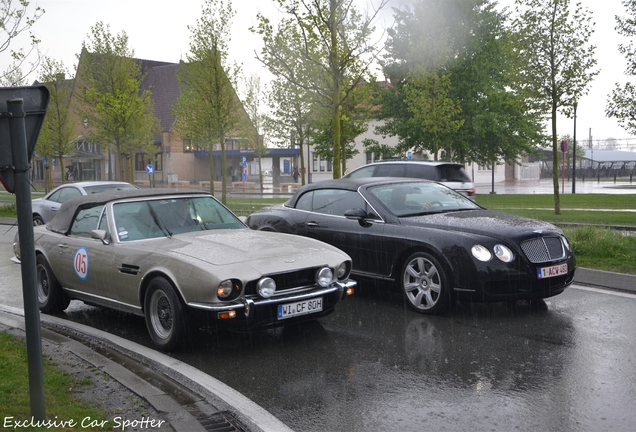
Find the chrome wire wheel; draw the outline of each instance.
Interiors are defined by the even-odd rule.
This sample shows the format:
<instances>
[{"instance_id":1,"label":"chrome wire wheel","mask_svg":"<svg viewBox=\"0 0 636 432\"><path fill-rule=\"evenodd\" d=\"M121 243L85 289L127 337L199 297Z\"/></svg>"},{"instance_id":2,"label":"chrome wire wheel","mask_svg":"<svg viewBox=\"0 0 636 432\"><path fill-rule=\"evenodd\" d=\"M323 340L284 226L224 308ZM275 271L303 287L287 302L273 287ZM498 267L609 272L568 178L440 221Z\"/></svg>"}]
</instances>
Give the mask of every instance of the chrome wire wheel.
<instances>
[{"instance_id":1,"label":"chrome wire wheel","mask_svg":"<svg viewBox=\"0 0 636 432\"><path fill-rule=\"evenodd\" d=\"M37 292L38 300L39 304L44 304L48 301L50 292L50 285L49 276L46 268L41 264L37 264Z\"/></svg>"},{"instance_id":2,"label":"chrome wire wheel","mask_svg":"<svg viewBox=\"0 0 636 432\"><path fill-rule=\"evenodd\" d=\"M427 314L435 314L445 311L449 303L449 290L443 270L440 264L430 255L422 252L414 254L406 260L403 268L401 285L405 296L411 307L419 312Z\"/></svg>"},{"instance_id":3,"label":"chrome wire wheel","mask_svg":"<svg viewBox=\"0 0 636 432\"><path fill-rule=\"evenodd\" d=\"M184 339L186 320L181 300L172 284L165 277L155 277L150 282L146 291L144 301L144 312L147 328L154 344L160 349L164 351L171 351L182 345Z\"/></svg>"},{"instance_id":4,"label":"chrome wire wheel","mask_svg":"<svg viewBox=\"0 0 636 432\"><path fill-rule=\"evenodd\" d=\"M160 339L169 339L173 329L173 325L174 311L170 301L163 290L158 290L152 293L150 300L150 307L148 311L153 330Z\"/></svg>"}]
</instances>

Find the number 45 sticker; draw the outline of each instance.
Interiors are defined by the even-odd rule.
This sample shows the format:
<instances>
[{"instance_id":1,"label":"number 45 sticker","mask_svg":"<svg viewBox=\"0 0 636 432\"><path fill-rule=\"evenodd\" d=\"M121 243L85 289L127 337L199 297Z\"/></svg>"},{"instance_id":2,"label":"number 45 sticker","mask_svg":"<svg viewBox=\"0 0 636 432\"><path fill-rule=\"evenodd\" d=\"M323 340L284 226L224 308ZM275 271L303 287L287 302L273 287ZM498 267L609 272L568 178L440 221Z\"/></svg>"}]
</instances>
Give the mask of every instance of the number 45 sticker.
<instances>
[{"instance_id":1,"label":"number 45 sticker","mask_svg":"<svg viewBox=\"0 0 636 432\"><path fill-rule=\"evenodd\" d=\"M82 247L76 251L74 258L74 268L75 272L80 279L86 280L88 275L88 263L89 265L88 254L86 248Z\"/></svg>"}]
</instances>

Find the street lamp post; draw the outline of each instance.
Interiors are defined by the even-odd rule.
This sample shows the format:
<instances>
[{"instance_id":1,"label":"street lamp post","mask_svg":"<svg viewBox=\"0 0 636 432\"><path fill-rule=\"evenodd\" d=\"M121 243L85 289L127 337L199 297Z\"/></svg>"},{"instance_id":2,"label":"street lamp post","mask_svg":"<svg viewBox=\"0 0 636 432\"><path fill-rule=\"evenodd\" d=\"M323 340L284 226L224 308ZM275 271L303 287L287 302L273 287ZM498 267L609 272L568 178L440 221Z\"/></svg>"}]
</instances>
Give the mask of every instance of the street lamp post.
<instances>
[{"instance_id":1,"label":"street lamp post","mask_svg":"<svg viewBox=\"0 0 636 432\"><path fill-rule=\"evenodd\" d=\"M572 194L576 194L576 142L577 144L576 137L576 116L578 102L575 100L573 105L574 111L574 123L573 142L574 140L573 147L573 157L572 180Z\"/></svg>"}]
</instances>

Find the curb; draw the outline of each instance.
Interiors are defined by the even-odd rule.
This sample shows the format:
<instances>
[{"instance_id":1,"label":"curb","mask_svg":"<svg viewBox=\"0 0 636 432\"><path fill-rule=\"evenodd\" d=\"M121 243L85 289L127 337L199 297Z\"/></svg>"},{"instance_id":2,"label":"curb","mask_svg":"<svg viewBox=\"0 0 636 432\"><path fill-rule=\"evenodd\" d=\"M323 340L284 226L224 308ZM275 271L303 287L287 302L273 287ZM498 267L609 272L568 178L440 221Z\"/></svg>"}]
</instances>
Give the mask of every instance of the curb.
<instances>
[{"instance_id":1,"label":"curb","mask_svg":"<svg viewBox=\"0 0 636 432\"><path fill-rule=\"evenodd\" d=\"M191 366L157 351L97 329L45 314L40 314L43 338L64 347L101 370L148 402L157 411L163 414L175 431L203 431L216 430L266 432L291 432L290 428L264 409L240 393L207 374ZM24 310L0 304L0 324L24 330ZM104 351L119 357L118 361L113 361L98 351ZM225 429L218 429L220 424L225 424ZM95 348L89 348L87 341Z\"/></svg>"}]
</instances>

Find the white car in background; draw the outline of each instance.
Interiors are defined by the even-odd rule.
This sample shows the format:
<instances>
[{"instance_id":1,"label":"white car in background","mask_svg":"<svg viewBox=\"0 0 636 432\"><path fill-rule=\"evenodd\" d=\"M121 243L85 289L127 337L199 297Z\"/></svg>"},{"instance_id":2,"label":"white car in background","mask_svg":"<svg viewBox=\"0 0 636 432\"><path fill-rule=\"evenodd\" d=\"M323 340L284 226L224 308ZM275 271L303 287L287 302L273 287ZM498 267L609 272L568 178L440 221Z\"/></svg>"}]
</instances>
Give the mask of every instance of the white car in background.
<instances>
[{"instance_id":1,"label":"white car in background","mask_svg":"<svg viewBox=\"0 0 636 432\"><path fill-rule=\"evenodd\" d=\"M53 218L60 207L67 200L84 195L88 195L110 191L138 189L138 187L126 182L112 181L86 181L82 182L68 183L60 186L54 189L44 197L32 201L33 225L35 226L48 223Z\"/></svg>"}]
</instances>

